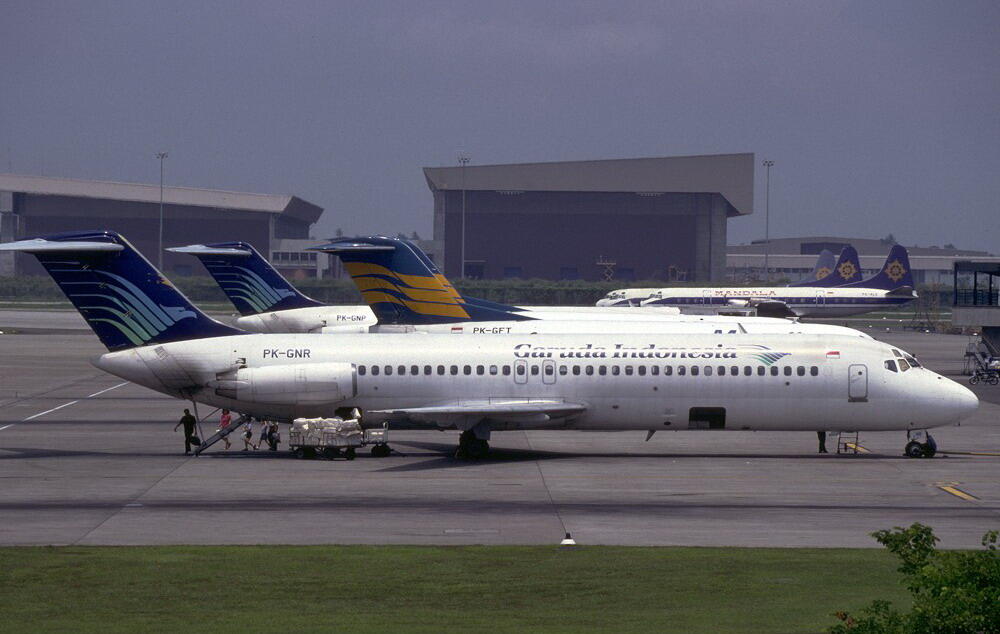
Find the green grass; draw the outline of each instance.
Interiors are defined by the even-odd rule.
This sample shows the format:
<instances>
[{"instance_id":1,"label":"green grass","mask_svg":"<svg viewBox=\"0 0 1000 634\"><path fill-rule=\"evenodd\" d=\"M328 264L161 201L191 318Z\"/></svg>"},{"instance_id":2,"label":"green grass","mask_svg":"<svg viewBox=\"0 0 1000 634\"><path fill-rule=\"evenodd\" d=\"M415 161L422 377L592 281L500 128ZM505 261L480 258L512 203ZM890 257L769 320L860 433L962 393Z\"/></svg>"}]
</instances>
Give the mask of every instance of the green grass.
<instances>
[{"instance_id":1,"label":"green grass","mask_svg":"<svg viewBox=\"0 0 1000 634\"><path fill-rule=\"evenodd\" d=\"M60 547L0 549L0 612L3 631L243 631L338 630L427 632L485 630L493 632L537 631L778 632L820 632L837 622L830 614L839 609L856 609L876 596L908 604L890 555L875 549L788 549L559 547L259 547Z\"/></svg>"}]
</instances>

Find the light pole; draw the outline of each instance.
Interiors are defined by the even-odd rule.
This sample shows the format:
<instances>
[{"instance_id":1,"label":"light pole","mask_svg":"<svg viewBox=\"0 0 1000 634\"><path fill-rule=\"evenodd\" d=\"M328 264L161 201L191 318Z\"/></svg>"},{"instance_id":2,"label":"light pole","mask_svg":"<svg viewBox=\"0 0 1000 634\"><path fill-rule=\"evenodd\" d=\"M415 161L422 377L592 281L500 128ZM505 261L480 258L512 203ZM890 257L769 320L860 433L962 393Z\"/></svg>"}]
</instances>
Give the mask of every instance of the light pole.
<instances>
[{"instance_id":1,"label":"light pole","mask_svg":"<svg viewBox=\"0 0 1000 634\"><path fill-rule=\"evenodd\" d=\"M461 165L462 193L461 252L461 269L460 278L464 279L466 274L466 169L465 169L470 160L469 156L463 152L458 154L458 161Z\"/></svg>"},{"instance_id":2,"label":"light pole","mask_svg":"<svg viewBox=\"0 0 1000 634\"><path fill-rule=\"evenodd\" d=\"M163 205L163 188L164 166L164 161L168 156L168 152L157 152L156 157L160 163L160 189L159 212L158 268L162 274L163 268L163 226L164 222Z\"/></svg>"},{"instance_id":3,"label":"light pole","mask_svg":"<svg viewBox=\"0 0 1000 634\"><path fill-rule=\"evenodd\" d=\"M769 197L770 169L774 164L774 160L764 160L763 164L766 168L766 194L765 217L765 256L764 260L765 278L768 282L770 281L769 266L769 253L770 249L769 236Z\"/></svg>"}]
</instances>

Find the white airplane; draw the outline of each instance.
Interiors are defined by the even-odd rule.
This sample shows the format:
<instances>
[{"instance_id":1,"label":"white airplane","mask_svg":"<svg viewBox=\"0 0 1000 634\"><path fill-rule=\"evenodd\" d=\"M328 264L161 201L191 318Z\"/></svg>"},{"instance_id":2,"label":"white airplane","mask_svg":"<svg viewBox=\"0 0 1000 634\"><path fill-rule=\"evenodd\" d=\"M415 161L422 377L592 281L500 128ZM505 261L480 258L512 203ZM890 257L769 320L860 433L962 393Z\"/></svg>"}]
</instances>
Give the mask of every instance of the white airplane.
<instances>
[{"instance_id":1,"label":"white airplane","mask_svg":"<svg viewBox=\"0 0 1000 634\"><path fill-rule=\"evenodd\" d=\"M483 335L518 334L562 334L598 332L711 334L762 333L795 333L868 335L838 326L803 324L783 319L738 318L726 316L680 315L676 308L642 309L623 308L611 311L595 307L515 307L462 296L415 245L399 238L371 237L342 239L315 249L339 255L370 307L323 306L301 294L248 244L238 242L175 248L169 250L198 256L233 302L245 315L236 320L236 326L249 331L277 333L414 332ZM267 312L252 314L277 298L281 300ZM335 318L337 326L325 327ZM304 303L299 309L290 306Z\"/></svg>"},{"instance_id":2,"label":"white airplane","mask_svg":"<svg viewBox=\"0 0 1000 634\"><path fill-rule=\"evenodd\" d=\"M979 401L968 389L922 367L903 351L871 339L834 335L681 335L643 334L514 335L474 339L434 334L250 335L216 322L198 310L122 237L111 232L76 232L0 245L0 250L34 253L109 350L94 365L114 375L168 395L268 419L325 416L348 407L361 409L366 424L462 430L459 448L467 457L484 455L493 431L555 428L600 431L656 431L678 429L916 431L955 423L974 413ZM930 455L934 445L911 440L904 450L910 455Z\"/></svg>"},{"instance_id":3,"label":"white airplane","mask_svg":"<svg viewBox=\"0 0 1000 634\"><path fill-rule=\"evenodd\" d=\"M634 304L644 307L657 306L671 306L690 311L716 310L727 307L756 308L759 316L835 317L851 315L897 307L917 298L906 249L898 245L892 248L880 272L867 280L833 287L816 286L768 287L663 288L659 289L622 289L610 292L596 304L601 307L613 307Z\"/></svg>"}]
</instances>

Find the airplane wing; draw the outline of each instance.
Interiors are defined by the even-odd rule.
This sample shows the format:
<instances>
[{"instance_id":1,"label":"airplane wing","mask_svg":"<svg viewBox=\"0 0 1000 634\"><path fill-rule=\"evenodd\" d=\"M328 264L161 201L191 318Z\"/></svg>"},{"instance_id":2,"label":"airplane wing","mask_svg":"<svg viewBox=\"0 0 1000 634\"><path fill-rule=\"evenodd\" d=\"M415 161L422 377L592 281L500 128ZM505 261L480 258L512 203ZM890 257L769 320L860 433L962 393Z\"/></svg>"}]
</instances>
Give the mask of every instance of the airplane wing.
<instances>
[{"instance_id":1,"label":"airplane wing","mask_svg":"<svg viewBox=\"0 0 1000 634\"><path fill-rule=\"evenodd\" d=\"M413 421L426 422L449 422L457 420L488 420L494 422L532 424L539 424L554 420L571 417L582 413L587 410L587 405L554 399L498 399L460 400L424 407L371 410L367 413L406 418Z\"/></svg>"}]
</instances>

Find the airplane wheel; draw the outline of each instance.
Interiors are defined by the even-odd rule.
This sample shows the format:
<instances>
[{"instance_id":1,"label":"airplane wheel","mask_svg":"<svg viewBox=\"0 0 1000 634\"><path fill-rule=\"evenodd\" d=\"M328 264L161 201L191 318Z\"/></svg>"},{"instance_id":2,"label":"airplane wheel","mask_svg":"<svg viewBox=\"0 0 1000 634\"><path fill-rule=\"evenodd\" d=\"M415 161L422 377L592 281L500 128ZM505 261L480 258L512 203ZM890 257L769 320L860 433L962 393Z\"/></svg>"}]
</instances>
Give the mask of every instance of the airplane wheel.
<instances>
[{"instance_id":1,"label":"airplane wheel","mask_svg":"<svg viewBox=\"0 0 1000 634\"><path fill-rule=\"evenodd\" d=\"M923 453L923 457L928 458L932 458L936 453L936 449L927 443L922 446Z\"/></svg>"},{"instance_id":2,"label":"airplane wheel","mask_svg":"<svg viewBox=\"0 0 1000 634\"><path fill-rule=\"evenodd\" d=\"M469 459L477 459L484 458L488 454L489 448L488 442L483 440L474 439L467 446L466 452Z\"/></svg>"},{"instance_id":3,"label":"airplane wheel","mask_svg":"<svg viewBox=\"0 0 1000 634\"><path fill-rule=\"evenodd\" d=\"M304 458L304 452L303 448L299 447L292 451L292 453L295 458L300 459Z\"/></svg>"},{"instance_id":4,"label":"airplane wheel","mask_svg":"<svg viewBox=\"0 0 1000 634\"><path fill-rule=\"evenodd\" d=\"M975 374L971 377L970 377L969 381L971 385L976 385L978 384L980 380L978 375Z\"/></svg>"},{"instance_id":5,"label":"airplane wheel","mask_svg":"<svg viewBox=\"0 0 1000 634\"><path fill-rule=\"evenodd\" d=\"M356 452L354 448L353 447L349 448L345 451L345 456L347 460L354 460L356 456Z\"/></svg>"},{"instance_id":6,"label":"airplane wheel","mask_svg":"<svg viewBox=\"0 0 1000 634\"><path fill-rule=\"evenodd\" d=\"M925 446L921 443L914 441L909 441L905 447L904 451L904 455L911 458L921 458L925 456Z\"/></svg>"}]
</instances>

